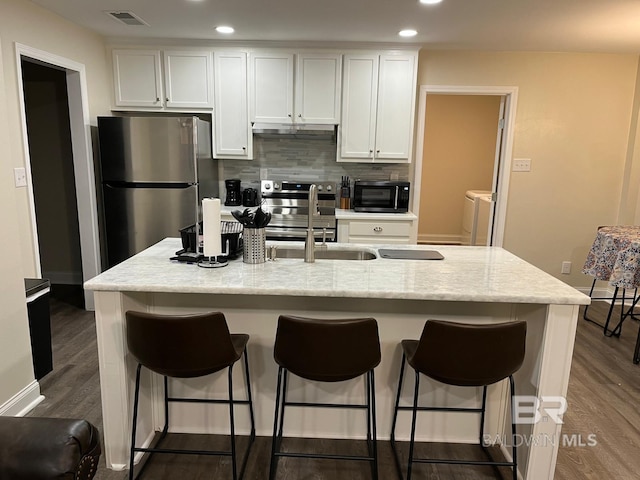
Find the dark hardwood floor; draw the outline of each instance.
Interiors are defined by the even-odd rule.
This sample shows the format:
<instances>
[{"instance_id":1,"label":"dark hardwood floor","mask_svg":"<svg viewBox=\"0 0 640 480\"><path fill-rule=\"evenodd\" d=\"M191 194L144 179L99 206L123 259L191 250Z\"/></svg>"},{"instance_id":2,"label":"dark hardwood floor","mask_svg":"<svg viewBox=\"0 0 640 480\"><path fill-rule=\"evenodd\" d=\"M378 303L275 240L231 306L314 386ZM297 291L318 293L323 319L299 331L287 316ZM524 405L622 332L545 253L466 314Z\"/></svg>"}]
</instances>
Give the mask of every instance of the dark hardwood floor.
<instances>
[{"instance_id":1,"label":"dark hardwood floor","mask_svg":"<svg viewBox=\"0 0 640 480\"><path fill-rule=\"evenodd\" d=\"M640 366L632 364L632 355L638 330L638 321L627 320L621 338L605 338L600 327L585 321L580 317L568 394L569 410L564 418L563 434L582 440L582 444L560 446L555 479L562 480L595 479L637 479L640 466L640 413L636 403L640 398ZM102 424L94 314L84 311L77 291L54 287L51 298L51 313L54 355L54 370L41 381L41 389L46 398L30 415L38 416L86 418L102 431ZM229 457L207 457L155 455L145 469L143 478L156 480L173 479L213 479L232 478ZM278 468L278 480L358 480L371 478L369 465L365 463L282 458ZM418 465L414 470L414 480L437 479L458 480L510 478L510 469L503 468L498 471L491 467ZM284 447L297 451L311 449L349 454L365 453L363 441L285 439ZM262 480L268 477L271 438L257 437L248 463L245 478L249 480ZM194 448L227 449L228 437L221 436L173 434L167 438L166 446ZM482 459L482 453L476 446L431 444L419 446L418 455L438 455ZM395 480L397 476L389 442L379 442L379 468L381 480ZM127 478L127 472L114 472L105 468L103 456L96 478L102 480L119 480ZM606 314L607 304L596 302L589 310L591 318L602 319ZM240 441L240 453L244 452L245 438ZM585 445L594 437L597 444L592 446Z\"/></svg>"}]
</instances>

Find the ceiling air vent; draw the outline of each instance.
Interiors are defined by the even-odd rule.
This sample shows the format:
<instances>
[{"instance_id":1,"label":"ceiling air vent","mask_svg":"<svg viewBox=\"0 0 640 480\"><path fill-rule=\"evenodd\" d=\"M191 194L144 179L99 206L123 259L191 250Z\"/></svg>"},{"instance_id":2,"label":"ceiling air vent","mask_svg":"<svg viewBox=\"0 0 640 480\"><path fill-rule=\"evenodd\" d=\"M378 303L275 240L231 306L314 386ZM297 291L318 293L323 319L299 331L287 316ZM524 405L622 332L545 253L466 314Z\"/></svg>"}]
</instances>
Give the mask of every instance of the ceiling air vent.
<instances>
[{"instance_id":1,"label":"ceiling air vent","mask_svg":"<svg viewBox=\"0 0 640 480\"><path fill-rule=\"evenodd\" d=\"M127 11L111 11L107 12L104 12L116 20L127 25L133 26L148 25L148 24L131 12Z\"/></svg>"}]
</instances>

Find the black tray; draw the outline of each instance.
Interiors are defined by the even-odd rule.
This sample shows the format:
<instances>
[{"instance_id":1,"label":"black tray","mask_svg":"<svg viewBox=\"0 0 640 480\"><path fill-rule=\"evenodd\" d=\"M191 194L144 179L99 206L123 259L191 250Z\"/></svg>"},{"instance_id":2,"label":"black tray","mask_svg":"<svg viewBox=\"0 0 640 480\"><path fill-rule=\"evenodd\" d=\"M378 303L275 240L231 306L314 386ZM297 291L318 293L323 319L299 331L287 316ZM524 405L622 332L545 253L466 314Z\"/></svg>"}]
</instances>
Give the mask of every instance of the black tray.
<instances>
[{"instance_id":1,"label":"black tray","mask_svg":"<svg viewBox=\"0 0 640 480\"><path fill-rule=\"evenodd\" d=\"M427 260L441 260L445 257L435 250L410 250L388 249L379 249L378 252L382 258L395 259Z\"/></svg>"}]
</instances>

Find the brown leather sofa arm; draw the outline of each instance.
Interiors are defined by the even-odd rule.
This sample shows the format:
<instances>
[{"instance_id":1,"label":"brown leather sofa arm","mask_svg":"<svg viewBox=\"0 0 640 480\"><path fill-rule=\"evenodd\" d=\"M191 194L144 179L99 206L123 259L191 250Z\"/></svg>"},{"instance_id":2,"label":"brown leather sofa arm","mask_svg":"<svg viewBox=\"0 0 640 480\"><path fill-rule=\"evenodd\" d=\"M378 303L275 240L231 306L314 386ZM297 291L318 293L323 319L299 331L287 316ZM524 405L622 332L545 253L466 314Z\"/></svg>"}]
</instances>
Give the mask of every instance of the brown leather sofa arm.
<instances>
[{"instance_id":1,"label":"brown leather sofa arm","mask_svg":"<svg viewBox=\"0 0 640 480\"><path fill-rule=\"evenodd\" d=\"M85 420L27 417L0 417L0 479L23 480L81 480L92 479L96 473L101 451L99 432L95 426Z\"/></svg>"}]
</instances>

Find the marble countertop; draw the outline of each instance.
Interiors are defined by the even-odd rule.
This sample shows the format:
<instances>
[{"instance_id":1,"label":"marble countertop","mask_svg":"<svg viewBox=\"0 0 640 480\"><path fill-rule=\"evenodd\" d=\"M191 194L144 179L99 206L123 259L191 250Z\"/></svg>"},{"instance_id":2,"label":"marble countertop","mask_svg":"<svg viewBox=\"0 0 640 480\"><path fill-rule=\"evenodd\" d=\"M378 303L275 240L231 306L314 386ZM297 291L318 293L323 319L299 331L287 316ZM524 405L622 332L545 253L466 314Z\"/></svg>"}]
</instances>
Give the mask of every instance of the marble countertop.
<instances>
[{"instance_id":1,"label":"marble countertop","mask_svg":"<svg viewBox=\"0 0 640 480\"><path fill-rule=\"evenodd\" d=\"M501 248L490 247L432 246L404 245L394 246L343 244L330 244L329 249L362 249L377 253L378 248L391 248L437 250L444 256L444 260L397 260L378 258L365 261L343 260L318 260L314 263L306 263L301 259L279 259L261 264L244 264L241 257L231 261L226 267L213 269L201 268L196 265L169 261L182 244L178 238L168 238L86 282L85 289L96 291L123 291L298 296L407 299L442 301L457 301L556 304L589 304L589 297ZM300 242L276 242L279 248L289 247L304 248Z\"/></svg>"}]
</instances>

